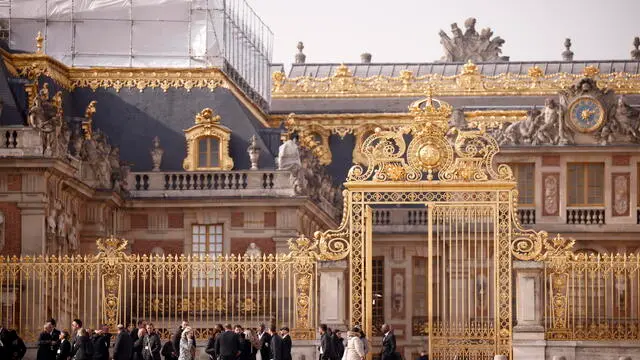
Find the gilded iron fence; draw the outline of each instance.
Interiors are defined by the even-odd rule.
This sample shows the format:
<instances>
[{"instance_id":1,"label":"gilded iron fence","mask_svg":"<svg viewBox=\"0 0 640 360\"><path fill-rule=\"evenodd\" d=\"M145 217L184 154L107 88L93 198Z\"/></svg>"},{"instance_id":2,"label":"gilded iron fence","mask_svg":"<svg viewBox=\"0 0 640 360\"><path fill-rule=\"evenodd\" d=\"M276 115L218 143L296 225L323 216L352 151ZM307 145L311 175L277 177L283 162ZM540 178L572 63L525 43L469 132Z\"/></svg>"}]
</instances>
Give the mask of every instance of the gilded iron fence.
<instances>
[{"instance_id":1,"label":"gilded iron fence","mask_svg":"<svg viewBox=\"0 0 640 360\"><path fill-rule=\"evenodd\" d=\"M570 245L560 246L546 257L544 274L545 284L545 321L546 339L551 340L640 340L640 257L633 254L597 254L573 253Z\"/></svg>"},{"instance_id":2,"label":"gilded iron fence","mask_svg":"<svg viewBox=\"0 0 640 360\"><path fill-rule=\"evenodd\" d=\"M228 322L250 327L272 322L279 326L290 326L293 338L306 339L314 337L317 309L317 262L312 251L313 242L304 243L290 242L291 253L251 257L247 256L228 255L215 258L185 255L128 255L126 239L109 238L97 241L98 255L17 257L0 257L0 323L18 330L25 340L35 340L46 320L52 317L57 320L59 328L68 328L74 318L82 319L86 328L95 329L101 322L113 327L120 323L129 324L139 319L152 322L166 339L181 320L188 320L195 329L198 338L205 339L216 324Z\"/></svg>"}]
</instances>

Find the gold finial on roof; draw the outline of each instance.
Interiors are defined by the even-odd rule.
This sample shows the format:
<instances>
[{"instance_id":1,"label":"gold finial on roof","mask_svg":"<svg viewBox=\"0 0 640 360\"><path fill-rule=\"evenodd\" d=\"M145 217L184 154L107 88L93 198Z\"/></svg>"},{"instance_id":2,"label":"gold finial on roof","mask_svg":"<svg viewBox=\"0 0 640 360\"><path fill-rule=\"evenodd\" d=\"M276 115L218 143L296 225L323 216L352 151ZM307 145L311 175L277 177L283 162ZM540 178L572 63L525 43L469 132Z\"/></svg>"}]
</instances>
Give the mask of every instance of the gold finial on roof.
<instances>
[{"instance_id":1,"label":"gold finial on roof","mask_svg":"<svg viewBox=\"0 0 640 360\"><path fill-rule=\"evenodd\" d=\"M465 65L463 65L462 74L465 75L477 75L479 74L479 70L477 65L476 65L469 59Z\"/></svg>"},{"instance_id":2,"label":"gold finial on roof","mask_svg":"<svg viewBox=\"0 0 640 360\"><path fill-rule=\"evenodd\" d=\"M43 52L43 48L44 38L41 31L38 31L36 38L35 37L36 43L36 53L38 54L42 54Z\"/></svg>"},{"instance_id":3,"label":"gold finial on roof","mask_svg":"<svg viewBox=\"0 0 640 360\"><path fill-rule=\"evenodd\" d=\"M86 139L91 139L93 131L92 130L92 119L94 115L96 112L96 107L97 101L93 100L88 105L85 111L85 120L82 121L82 129L84 133Z\"/></svg>"}]
</instances>

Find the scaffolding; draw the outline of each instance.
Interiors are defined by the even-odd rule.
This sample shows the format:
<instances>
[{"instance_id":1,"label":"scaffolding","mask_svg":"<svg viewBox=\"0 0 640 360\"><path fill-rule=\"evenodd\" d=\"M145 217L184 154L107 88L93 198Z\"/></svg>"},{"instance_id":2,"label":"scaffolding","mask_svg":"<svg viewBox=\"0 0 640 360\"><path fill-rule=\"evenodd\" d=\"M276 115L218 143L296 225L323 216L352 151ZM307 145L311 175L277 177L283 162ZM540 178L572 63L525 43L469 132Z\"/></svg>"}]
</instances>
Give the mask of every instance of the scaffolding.
<instances>
[{"instance_id":1,"label":"scaffolding","mask_svg":"<svg viewBox=\"0 0 640 360\"><path fill-rule=\"evenodd\" d=\"M262 21L245 0L0 0L0 18L3 30L8 31L8 39L11 49L34 51L34 38L39 30L45 37L44 52L69 66L78 67L184 68L199 67L219 67L261 107L266 108L270 99L270 64L272 56L273 33Z\"/></svg>"}]
</instances>

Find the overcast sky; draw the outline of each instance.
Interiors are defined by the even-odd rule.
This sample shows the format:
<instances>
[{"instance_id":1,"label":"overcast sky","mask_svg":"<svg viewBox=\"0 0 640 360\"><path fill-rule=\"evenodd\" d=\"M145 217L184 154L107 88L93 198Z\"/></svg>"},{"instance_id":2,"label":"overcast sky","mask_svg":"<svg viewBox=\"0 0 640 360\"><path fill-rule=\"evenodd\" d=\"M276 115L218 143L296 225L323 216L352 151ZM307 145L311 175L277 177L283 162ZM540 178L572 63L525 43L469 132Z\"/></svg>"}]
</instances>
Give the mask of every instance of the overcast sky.
<instances>
[{"instance_id":1,"label":"overcast sky","mask_svg":"<svg viewBox=\"0 0 640 360\"><path fill-rule=\"evenodd\" d=\"M429 62L439 59L443 54L438 33L441 28L450 34L450 25L455 21L464 32L464 20L469 17L477 17L476 31L488 27L505 40L503 55L510 56L512 61L541 60L560 60L565 37L571 37L576 60L629 59L634 36L640 36L640 0L439 0L318 0L248 0L252 7L275 34L273 62L293 63L297 41L304 41L307 62L360 62L360 53L372 52L374 62Z\"/></svg>"}]
</instances>

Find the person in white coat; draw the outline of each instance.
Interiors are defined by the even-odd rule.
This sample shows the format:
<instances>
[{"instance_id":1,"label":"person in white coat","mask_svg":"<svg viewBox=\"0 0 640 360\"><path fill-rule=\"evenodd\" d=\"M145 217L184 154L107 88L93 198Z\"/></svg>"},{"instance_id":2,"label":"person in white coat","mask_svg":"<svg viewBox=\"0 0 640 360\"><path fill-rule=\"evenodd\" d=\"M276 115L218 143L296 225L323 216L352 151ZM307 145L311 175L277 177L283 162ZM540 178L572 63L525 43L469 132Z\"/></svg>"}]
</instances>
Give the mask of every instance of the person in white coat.
<instances>
[{"instance_id":1,"label":"person in white coat","mask_svg":"<svg viewBox=\"0 0 640 360\"><path fill-rule=\"evenodd\" d=\"M360 338L360 334L359 329L355 328L348 332L348 340L342 360L361 360L365 358L365 353L363 343Z\"/></svg>"}]
</instances>

